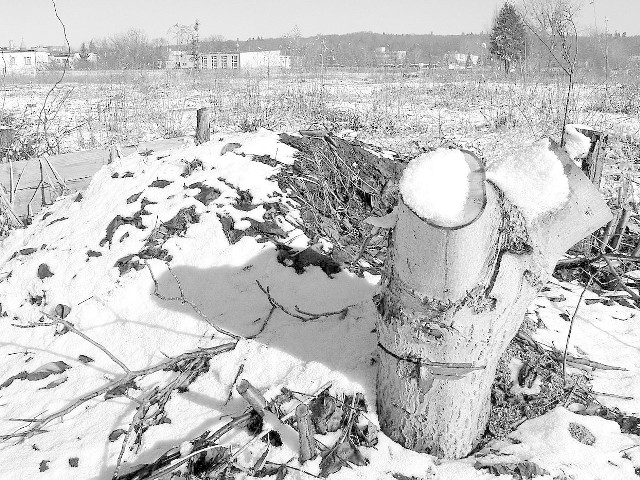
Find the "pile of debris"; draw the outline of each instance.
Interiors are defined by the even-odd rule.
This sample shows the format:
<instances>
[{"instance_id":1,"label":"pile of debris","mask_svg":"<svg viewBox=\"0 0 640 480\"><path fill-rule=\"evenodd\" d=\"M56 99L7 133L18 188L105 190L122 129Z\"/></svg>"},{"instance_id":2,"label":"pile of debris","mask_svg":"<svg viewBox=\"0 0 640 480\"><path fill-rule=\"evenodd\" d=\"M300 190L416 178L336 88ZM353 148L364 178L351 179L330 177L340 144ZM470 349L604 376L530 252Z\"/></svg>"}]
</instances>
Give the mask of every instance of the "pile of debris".
<instances>
[{"instance_id":1,"label":"pile of debris","mask_svg":"<svg viewBox=\"0 0 640 480\"><path fill-rule=\"evenodd\" d=\"M408 159L397 154L356 140L348 140L323 131L301 131L302 137L281 134L280 141L298 150L295 164L283 169L278 176L278 184L288 197L296 201L301 214L301 221L298 227L315 243L322 240L331 242L333 248L330 256L338 263L348 265L351 270L360 275L364 271L374 274L380 274L386 257L386 230L380 230L363 222L369 216L381 217L391 212L397 203L398 182Z\"/></svg>"}]
</instances>

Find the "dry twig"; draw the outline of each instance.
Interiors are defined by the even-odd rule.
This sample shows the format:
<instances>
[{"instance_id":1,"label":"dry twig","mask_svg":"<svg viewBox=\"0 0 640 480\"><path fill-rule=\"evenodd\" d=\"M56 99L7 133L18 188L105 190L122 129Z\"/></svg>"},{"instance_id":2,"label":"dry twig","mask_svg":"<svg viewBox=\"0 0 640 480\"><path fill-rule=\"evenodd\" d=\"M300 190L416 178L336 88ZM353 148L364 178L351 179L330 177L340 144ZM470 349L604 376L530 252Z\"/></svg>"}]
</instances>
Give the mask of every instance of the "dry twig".
<instances>
[{"instance_id":1,"label":"dry twig","mask_svg":"<svg viewBox=\"0 0 640 480\"><path fill-rule=\"evenodd\" d=\"M256 282L261 291L266 295L268 300L272 307L272 312L274 307L275 308L279 309L289 316L302 320L304 322L315 320L325 317L340 315L343 319L349 311L347 310L355 305L349 305L340 310L331 312L315 313L308 312L301 309L297 306L294 306L295 311L292 311L274 299L270 292L270 287L264 287L257 279Z\"/></svg>"},{"instance_id":2,"label":"dry twig","mask_svg":"<svg viewBox=\"0 0 640 480\"><path fill-rule=\"evenodd\" d=\"M563 384L567 385L566 384L566 368L568 349L571 335L575 319L577 314L584 295L585 294L595 275L596 274L592 274L589 280L585 285L582 291L575 308L573 315L572 315L566 341L565 346L562 363L562 370Z\"/></svg>"},{"instance_id":3,"label":"dry twig","mask_svg":"<svg viewBox=\"0 0 640 480\"><path fill-rule=\"evenodd\" d=\"M40 419L30 419L30 425L28 429L10 434L0 435L0 441L5 441L16 438L22 440L29 438L35 434L45 432L44 427L48 425L55 420L63 417L88 401L110 391L114 391L117 389L122 389L136 379L159 371L175 369L180 364L187 361L198 358L210 358L214 356L234 349L237 343L233 342L208 348L186 353L170 358L155 365L138 370L130 371L121 376L94 390L81 396L66 406Z\"/></svg>"},{"instance_id":4,"label":"dry twig","mask_svg":"<svg viewBox=\"0 0 640 480\"><path fill-rule=\"evenodd\" d=\"M614 276L619 286L629 294L636 302L636 306L640 301L640 296L626 285L612 264L607 255L602 255L603 260L604 260L613 276Z\"/></svg>"},{"instance_id":5,"label":"dry twig","mask_svg":"<svg viewBox=\"0 0 640 480\"><path fill-rule=\"evenodd\" d=\"M166 267L174 279L178 287L180 295L176 297L168 297L159 293L159 285L148 262L143 262L149 271L154 284L154 289L153 294L162 300L167 301L177 301L183 304L187 304L204 320L218 332L239 341L244 338L218 326L193 302L186 298L180 281L171 269L169 265Z\"/></svg>"}]
</instances>

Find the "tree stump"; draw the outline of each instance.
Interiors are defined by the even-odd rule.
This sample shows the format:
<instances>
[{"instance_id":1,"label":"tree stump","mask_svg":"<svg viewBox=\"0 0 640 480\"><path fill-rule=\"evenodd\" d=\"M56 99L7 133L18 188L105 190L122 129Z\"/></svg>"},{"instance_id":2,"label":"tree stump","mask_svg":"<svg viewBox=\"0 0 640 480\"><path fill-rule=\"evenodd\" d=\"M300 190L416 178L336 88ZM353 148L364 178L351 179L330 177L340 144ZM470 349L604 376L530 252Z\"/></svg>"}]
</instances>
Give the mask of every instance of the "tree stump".
<instances>
[{"instance_id":1,"label":"tree stump","mask_svg":"<svg viewBox=\"0 0 640 480\"><path fill-rule=\"evenodd\" d=\"M486 180L482 163L468 152L462 152L469 166L469 187L463 212L454 223L421 216L408 204L402 183L396 223L392 231L381 292L377 297L379 316L377 325L379 359L377 407L382 431L406 448L448 458L459 458L469 454L485 431L490 411L490 393L499 358L521 326L526 309L546 282L560 255L577 241L609 220L610 213L598 191L566 154L554 145L552 149L561 163L568 185L568 196L562 207L533 220L525 217L520 209L493 183ZM539 195L532 185L529 195Z\"/></svg>"}]
</instances>

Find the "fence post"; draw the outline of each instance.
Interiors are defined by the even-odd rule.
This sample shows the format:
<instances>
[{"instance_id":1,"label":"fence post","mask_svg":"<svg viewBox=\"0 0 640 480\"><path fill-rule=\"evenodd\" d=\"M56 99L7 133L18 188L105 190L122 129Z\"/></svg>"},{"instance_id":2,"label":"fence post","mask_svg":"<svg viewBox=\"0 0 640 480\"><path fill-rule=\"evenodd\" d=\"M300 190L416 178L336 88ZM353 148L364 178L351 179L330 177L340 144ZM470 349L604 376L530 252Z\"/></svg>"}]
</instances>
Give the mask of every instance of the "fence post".
<instances>
[{"instance_id":1,"label":"fence post","mask_svg":"<svg viewBox=\"0 0 640 480\"><path fill-rule=\"evenodd\" d=\"M600 189L601 184L604 156L604 147L608 140L608 135L602 132L586 128L576 128L579 132L588 137L591 141L591 145L588 153L582 164L582 171L591 181L597 189ZM589 255L596 243L594 236L598 234L596 232L577 243L570 251L580 254ZM606 242L611 238L610 234Z\"/></svg>"},{"instance_id":2,"label":"fence post","mask_svg":"<svg viewBox=\"0 0 640 480\"><path fill-rule=\"evenodd\" d=\"M210 140L210 116L209 109L205 107L197 109L197 117L196 136L195 141L197 145L201 144Z\"/></svg>"},{"instance_id":3,"label":"fence post","mask_svg":"<svg viewBox=\"0 0 640 480\"><path fill-rule=\"evenodd\" d=\"M588 137L591 141L591 146L588 154L583 162L582 169L585 174L592 182L599 190L601 182L604 156L602 153L604 146L608 141L608 137L605 133L594 130L577 128L579 132Z\"/></svg>"}]
</instances>

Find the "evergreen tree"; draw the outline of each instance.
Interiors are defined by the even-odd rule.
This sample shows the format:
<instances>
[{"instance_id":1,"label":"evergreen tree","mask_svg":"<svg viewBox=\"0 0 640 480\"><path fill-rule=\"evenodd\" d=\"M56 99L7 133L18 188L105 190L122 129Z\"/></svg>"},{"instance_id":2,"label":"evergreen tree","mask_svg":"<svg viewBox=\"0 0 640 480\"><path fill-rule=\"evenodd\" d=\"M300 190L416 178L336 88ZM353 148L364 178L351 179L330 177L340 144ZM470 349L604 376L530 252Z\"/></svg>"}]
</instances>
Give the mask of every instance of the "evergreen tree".
<instances>
[{"instance_id":1,"label":"evergreen tree","mask_svg":"<svg viewBox=\"0 0 640 480\"><path fill-rule=\"evenodd\" d=\"M79 55L81 59L86 61L89 57L89 53L90 53L86 46L85 42L83 42L80 49Z\"/></svg>"},{"instance_id":2,"label":"evergreen tree","mask_svg":"<svg viewBox=\"0 0 640 480\"><path fill-rule=\"evenodd\" d=\"M500 10L495 20L490 36L490 53L502 61L504 66L505 72L508 73L513 63L523 58L525 50L525 31L524 24L521 17L514 6L507 1Z\"/></svg>"}]
</instances>

